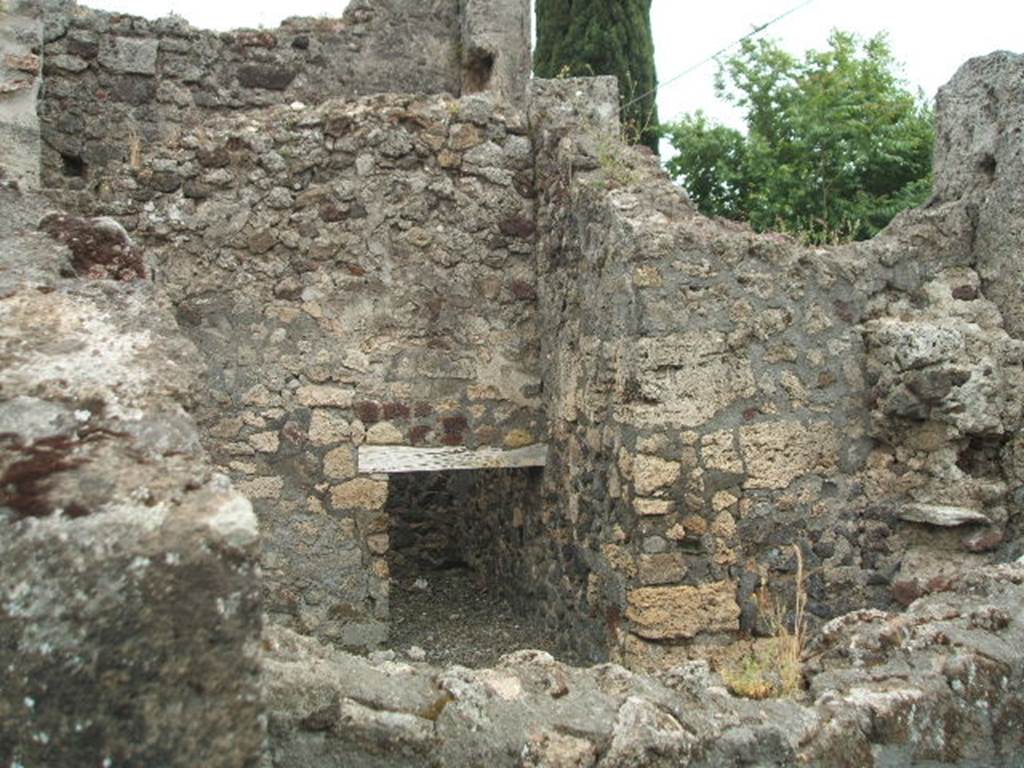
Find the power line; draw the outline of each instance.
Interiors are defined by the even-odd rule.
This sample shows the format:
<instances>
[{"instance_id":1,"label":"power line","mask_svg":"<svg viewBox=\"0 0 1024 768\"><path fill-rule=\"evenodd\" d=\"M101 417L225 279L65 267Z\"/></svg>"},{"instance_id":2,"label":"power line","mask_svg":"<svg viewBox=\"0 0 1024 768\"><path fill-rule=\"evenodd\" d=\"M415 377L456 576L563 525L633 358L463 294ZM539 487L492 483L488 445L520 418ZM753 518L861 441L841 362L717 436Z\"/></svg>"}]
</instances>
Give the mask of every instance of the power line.
<instances>
[{"instance_id":1,"label":"power line","mask_svg":"<svg viewBox=\"0 0 1024 768\"><path fill-rule=\"evenodd\" d=\"M623 106L623 110L655 93L688 75L749 39L757 35L780 21L813 3L815 0L804 0L804 2L792 7L781 14L760 25L756 26L749 32L679 73L668 80L660 83L654 88L632 99Z\"/></svg>"}]
</instances>

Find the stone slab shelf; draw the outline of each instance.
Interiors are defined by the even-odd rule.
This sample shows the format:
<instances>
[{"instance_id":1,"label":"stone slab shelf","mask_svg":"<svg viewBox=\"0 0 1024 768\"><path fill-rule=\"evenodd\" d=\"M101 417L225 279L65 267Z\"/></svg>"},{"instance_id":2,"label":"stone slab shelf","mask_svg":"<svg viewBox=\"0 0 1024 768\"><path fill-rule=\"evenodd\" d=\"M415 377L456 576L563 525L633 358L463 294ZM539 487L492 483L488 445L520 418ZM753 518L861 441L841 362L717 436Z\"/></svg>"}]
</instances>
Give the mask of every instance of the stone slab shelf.
<instances>
[{"instance_id":1,"label":"stone slab shelf","mask_svg":"<svg viewBox=\"0 0 1024 768\"><path fill-rule=\"evenodd\" d=\"M358 472L367 474L517 468L546 466L548 448L546 444L535 444L529 446L508 450L490 447L475 449L468 449L460 447L438 447L430 448L394 445L382 446L365 445L358 448Z\"/></svg>"}]
</instances>

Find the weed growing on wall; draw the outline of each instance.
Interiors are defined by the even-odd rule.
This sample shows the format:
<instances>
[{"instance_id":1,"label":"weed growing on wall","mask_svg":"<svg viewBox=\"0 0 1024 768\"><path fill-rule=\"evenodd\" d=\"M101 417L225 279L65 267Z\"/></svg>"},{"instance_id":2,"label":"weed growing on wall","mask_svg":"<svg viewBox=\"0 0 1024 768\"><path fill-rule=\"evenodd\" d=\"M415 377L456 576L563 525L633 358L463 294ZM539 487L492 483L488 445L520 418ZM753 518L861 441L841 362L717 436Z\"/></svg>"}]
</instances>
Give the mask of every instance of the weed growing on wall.
<instances>
[{"instance_id":1,"label":"weed growing on wall","mask_svg":"<svg viewBox=\"0 0 1024 768\"><path fill-rule=\"evenodd\" d=\"M599 189L610 189L626 187L639 183L643 176L642 168L638 165L635 145L641 144L640 132L643 128L630 123L617 123L612 126L600 123L595 118L587 116L587 105L578 96L574 108L579 117L580 129L576 137L596 159L601 173L600 178L593 180L592 186ZM572 79L568 69L564 68L555 79Z\"/></svg>"},{"instance_id":2,"label":"weed growing on wall","mask_svg":"<svg viewBox=\"0 0 1024 768\"><path fill-rule=\"evenodd\" d=\"M802 658L806 639L806 613L807 597L803 557L799 546L793 545L797 566L792 609L792 622L787 621L788 607L774 598L768 590L763 578L758 597L759 609L767 621L771 634L770 642L760 646L736 665L723 670L722 675L730 691L741 697L755 699L798 696L802 690L803 680Z\"/></svg>"}]
</instances>

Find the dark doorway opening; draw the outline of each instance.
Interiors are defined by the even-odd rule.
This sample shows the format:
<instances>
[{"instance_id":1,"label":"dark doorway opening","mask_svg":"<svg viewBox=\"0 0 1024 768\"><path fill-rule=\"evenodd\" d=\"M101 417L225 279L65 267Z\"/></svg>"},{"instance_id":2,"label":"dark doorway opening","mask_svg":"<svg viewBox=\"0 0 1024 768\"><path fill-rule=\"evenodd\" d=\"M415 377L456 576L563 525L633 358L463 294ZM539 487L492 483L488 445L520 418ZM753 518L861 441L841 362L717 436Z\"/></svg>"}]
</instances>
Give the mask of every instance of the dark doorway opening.
<instances>
[{"instance_id":1,"label":"dark doorway opening","mask_svg":"<svg viewBox=\"0 0 1024 768\"><path fill-rule=\"evenodd\" d=\"M400 473L391 475L388 504L390 531L391 627L389 644L393 650L439 664L458 664L474 667L494 665L502 654L525 648L538 648L570 661L558 649L558 640L543 602L542 575L536 572L542 557L537 548L547 545L534 529L541 515L541 469L504 469Z\"/></svg>"}]
</instances>

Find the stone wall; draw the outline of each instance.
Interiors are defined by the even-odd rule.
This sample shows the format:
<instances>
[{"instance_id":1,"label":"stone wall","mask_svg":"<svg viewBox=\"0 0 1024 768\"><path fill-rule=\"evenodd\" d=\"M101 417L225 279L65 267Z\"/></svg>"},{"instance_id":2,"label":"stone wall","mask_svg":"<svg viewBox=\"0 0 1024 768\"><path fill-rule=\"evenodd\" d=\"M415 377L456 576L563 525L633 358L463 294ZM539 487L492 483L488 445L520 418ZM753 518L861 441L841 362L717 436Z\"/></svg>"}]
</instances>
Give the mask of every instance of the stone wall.
<instances>
[{"instance_id":1,"label":"stone wall","mask_svg":"<svg viewBox=\"0 0 1024 768\"><path fill-rule=\"evenodd\" d=\"M390 533L389 568L392 579L410 584L430 571L469 565L461 548L458 534L464 511L471 506L475 485L475 473L456 471L452 472L407 473L392 474L389 478L389 494L385 510L388 516Z\"/></svg>"},{"instance_id":2,"label":"stone wall","mask_svg":"<svg viewBox=\"0 0 1024 768\"><path fill-rule=\"evenodd\" d=\"M553 537L569 543L550 554L575 592L570 616L581 625L577 634L592 650L605 646L632 666L664 666L693 654L710 657L736 652L737 640L770 631L756 594L764 582L778 605L790 605L797 560L791 546L800 546L813 622L859 608L912 600L954 572L1009 555L1006 528L1018 525L1020 476L1011 456L1021 420L1021 342L1007 335L999 309L984 297L976 265L973 213L977 200L957 199L904 215L876 240L831 251L807 249L781 235L756 235L742 226L701 218L647 160L618 143L597 109L614 101L601 82L536 82L531 116L538 167L538 257L545 392L552 439Z\"/></svg>"},{"instance_id":3,"label":"stone wall","mask_svg":"<svg viewBox=\"0 0 1024 768\"><path fill-rule=\"evenodd\" d=\"M114 213L147 245L182 322L207 359L210 398L199 413L212 454L255 501L269 536L264 559L269 615L295 628L353 646L374 646L386 637L389 538L386 477L358 476L355 451L361 443L517 447L547 438L553 445L542 502L524 520L516 556L498 560L551 626L594 661L612 655L636 666L664 666L687 656L733 654L769 630L760 587L790 605L799 544L813 623L859 608L912 600L951 572L1003 557L1014 545L1020 485L1012 459L1020 418L1021 345L1005 333L1002 313L984 296L974 220L985 201L976 191L906 214L875 241L828 251L700 217L645 157L621 145L615 133L614 82L601 80L536 83L528 118L485 97L377 97L313 107L296 104L215 119L104 170L95 193L66 198L93 212Z\"/></svg>"},{"instance_id":4,"label":"stone wall","mask_svg":"<svg viewBox=\"0 0 1024 768\"><path fill-rule=\"evenodd\" d=\"M249 116L209 120L174 142L146 148L135 169L128 163L105 178L106 195L76 197L79 206L119 217L145 246L183 327L205 357L208 393L197 414L213 458L255 502L266 536L267 611L290 625L352 645L373 645L385 639L387 610L386 477L357 476L356 451L362 443L515 448L543 440L533 261L532 162L524 117L483 97L377 97L313 108L279 107Z\"/></svg>"},{"instance_id":5,"label":"stone wall","mask_svg":"<svg viewBox=\"0 0 1024 768\"><path fill-rule=\"evenodd\" d=\"M464 95L493 90L503 101L519 106L524 106L527 86L532 72L532 31L531 2L527 0L462 0L462 91Z\"/></svg>"},{"instance_id":6,"label":"stone wall","mask_svg":"<svg viewBox=\"0 0 1024 768\"><path fill-rule=\"evenodd\" d=\"M543 469L538 468L520 469L487 470L475 473L475 486L471 501L462 514L458 534L459 547L471 568L480 575L490 590L525 615L535 614L546 609L548 594L558 589L545 556L549 532L544 524L542 490ZM572 645L571 626L562 622L551 636L560 638L567 647Z\"/></svg>"},{"instance_id":7,"label":"stone wall","mask_svg":"<svg viewBox=\"0 0 1024 768\"><path fill-rule=\"evenodd\" d=\"M985 292L1005 316L1008 330L1017 338L1024 336L1024 279L1019 260L1024 241L1020 220L1024 212L1024 195L1018 182L1024 169L1024 151L1020 142L1024 108L1019 97L1024 80L1024 63L1020 54L1000 52L966 64L937 95L937 109L951 117L941 123L937 138L935 169L935 193L938 200L953 200L969 197L978 201L978 218L974 252Z\"/></svg>"},{"instance_id":8,"label":"stone wall","mask_svg":"<svg viewBox=\"0 0 1024 768\"><path fill-rule=\"evenodd\" d=\"M1022 749L1020 563L1024 538L1024 346L1019 329L1019 58L1005 53L968 63L940 98L936 197L870 242L823 250L699 216L648 156L620 144L616 123L617 92L609 79L535 82L526 115L516 107L523 72L524 5L473 0L422 33L463 50L439 63L438 94L361 96L321 103L310 76L362 67L327 50L348 40L373 63L400 2L355 3L342 22L291 22L278 31L206 35L179 25L65 8L46 20L5 17L0 44L21 56L44 35L42 127L50 198L89 216L44 214L43 202L4 183L0 197L0 765L254 765L314 765L773 765L1014 764ZM372 649L386 640L391 566L413 559L394 516L414 504L431 532L445 531L439 558L461 557L588 659L622 661L574 671L537 652L518 652L488 671L411 666L389 650L360 661L318 642ZM798 666L793 700L750 703L731 696L715 671L772 642L772 614L760 587L786 615L801 568L813 635ZM548 467L436 477L419 486L358 472L360 446L516 447L548 442ZM18 181L33 186L32 164L4 149ZM30 124L12 133L24 148L34 143ZM5 69L34 75L28 57ZM436 481L440 504L422 500ZM35 81L12 98L34 99Z\"/></svg>"},{"instance_id":9,"label":"stone wall","mask_svg":"<svg viewBox=\"0 0 1024 768\"><path fill-rule=\"evenodd\" d=\"M542 502L540 497L542 469L481 470L399 474L389 476L389 495L386 508L390 522L391 548L389 559L393 578L410 582L432 570L454 567L469 567L491 591L524 611L537 611L542 602L532 587L544 583L543 556L535 548L546 536L538 527Z\"/></svg>"},{"instance_id":10,"label":"stone wall","mask_svg":"<svg viewBox=\"0 0 1024 768\"><path fill-rule=\"evenodd\" d=\"M48 17L44 52L46 87L40 115L44 148L42 163L46 185L99 189L108 163L135 162L154 144L173 142L209 117L278 104L318 104L328 99L388 92L429 94L495 91L510 102L521 102L529 72L528 2L503 3L500 20L482 0L473 0L464 7L460 0L353 0L339 19L292 18L275 30L242 30L223 34L197 30L177 16L151 21L136 17L95 11L72 4Z\"/></svg>"},{"instance_id":11,"label":"stone wall","mask_svg":"<svg viewBox=\"0 0 1024 768\"><path fill-rule=\"evenodd\" d=\"M390 522L391 548L389 562L392 578L408 590L421 577L431 582L434 569L468 568L475 583L525 617L550 614L552 618L547 636L567 650L576 647L574 623L558 615L559 572L551 567L548 558L552 532L547 528L542 495L544 471L539 468L414 473L390 476L387 511Z\"/></svg>"}]
</instances>

